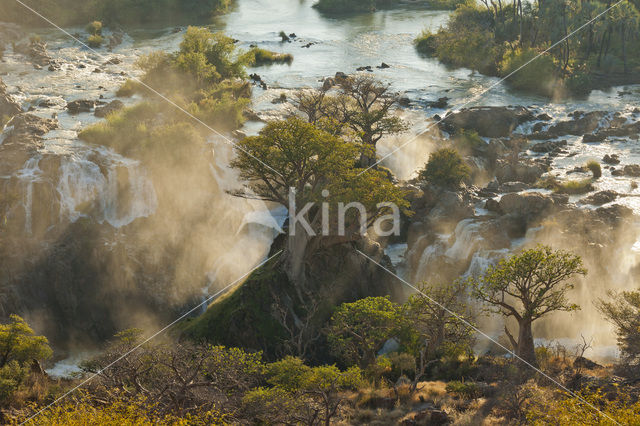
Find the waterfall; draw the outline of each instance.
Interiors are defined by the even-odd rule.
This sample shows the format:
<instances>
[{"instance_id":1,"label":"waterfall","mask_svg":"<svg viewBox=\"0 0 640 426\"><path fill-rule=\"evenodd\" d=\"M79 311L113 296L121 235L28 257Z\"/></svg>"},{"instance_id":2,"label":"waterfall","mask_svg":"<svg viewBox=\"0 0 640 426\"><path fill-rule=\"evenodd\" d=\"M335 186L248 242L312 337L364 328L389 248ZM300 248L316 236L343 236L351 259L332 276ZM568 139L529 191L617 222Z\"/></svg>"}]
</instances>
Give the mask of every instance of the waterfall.
<instances>
[{"instance_id":1,"label":"waterfall","mask_svg":"<svg viewBox=\"0 0 640 426\"><path fill-rule=\"evenodd\" d=\"M26 161L22 169L18 171L17 176L23 183L24 181L25 188L23 200L23 204L25 212L25 232L28 236L32 234L32 220L33 198L33 187L34 181L38 180L41 172L39 168L40 156L36 155Z\"/></svg>"}]
</instances>

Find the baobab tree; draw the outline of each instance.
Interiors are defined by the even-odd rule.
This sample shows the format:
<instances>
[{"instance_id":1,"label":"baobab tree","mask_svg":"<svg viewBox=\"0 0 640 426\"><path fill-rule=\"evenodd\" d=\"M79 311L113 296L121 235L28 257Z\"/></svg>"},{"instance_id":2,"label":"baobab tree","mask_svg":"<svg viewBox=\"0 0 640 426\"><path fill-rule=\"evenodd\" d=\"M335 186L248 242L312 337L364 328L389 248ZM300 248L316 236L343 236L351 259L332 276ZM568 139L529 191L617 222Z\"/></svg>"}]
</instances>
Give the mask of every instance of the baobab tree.
<instances>
[{"instance_id":1,"label":"baobab tree","mask_svg":"<svg viewBox=\"0 0 640 426\"><path fill-rule=\"evenodd\" d=\"M535 357L532 327L533 322L553 312L560 311L568 312L578 310L579 306L569 302L565 294L575 286L568 281L577 275L584 275L588 272L583 268L581 258L569 252L558 250L553 250L547 246L539 246L502 260L495 266L490 266L483 276L470 279L474 295L488 305L489 310L508 318L513 317L519 326L517 341L505 325L505 331L518 357L533 365L537 365Z\"/></svg>"}]
</instances>

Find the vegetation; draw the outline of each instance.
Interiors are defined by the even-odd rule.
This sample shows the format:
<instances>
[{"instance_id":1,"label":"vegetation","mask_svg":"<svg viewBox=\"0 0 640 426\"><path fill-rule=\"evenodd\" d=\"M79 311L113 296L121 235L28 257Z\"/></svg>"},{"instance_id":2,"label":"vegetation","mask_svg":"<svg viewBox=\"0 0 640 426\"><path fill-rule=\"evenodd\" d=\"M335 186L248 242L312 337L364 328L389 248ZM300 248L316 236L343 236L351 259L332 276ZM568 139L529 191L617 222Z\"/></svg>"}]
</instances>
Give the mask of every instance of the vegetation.
<instances>
[{"instance_id":1,"label":"vegetation","mask_svg":"<svg viewBox=\"0 0 640 426\"><path fill-rule=\"evenodd\" d=\"M593 184L593 180L590 178L577 180L559 181L553 176L549 176L537 182L537 185L543 188L552 190L556 193L574 195L583 194L591 191L594 189Z\"/></svg>"},{"instance_id":2,"label":"vegetation","mask_svg":"<svg viewBox=\"0 0 640 426\"><path fill-rule=\"evenodd\" d=\"M609 292L609 299L600 299L596 305L600 311L616 328L619 346L622 356L622 364L625 368L627 374L638 375L634 370L640 362L640 291L626 291L621 293Z\"/></svg>"},{"instance_id":3,"label":"vegetation","mask_svg":"<svg viewBox=\"0 0 640 426\"><path fill-rule=\"evenodd\" d=\"M108 1L94 0L79 3L72 0L34 0L29 2L29 6L58 24L63 26L83 24L91 20L96 20L111 26L117 25L162 24L196 22L205 22L211 19L214 15L225 12L230 4L230 0L141 0L112 0ZM0 15L6 21L35 26L44 26L45 22L32 13L25 13L25 8L17 3L3 2L0 6Z\"/></svg>"},{"instance_id":4,"label":"vegetation","mask_svg":"<svg viewBox=\"0 0 640 426\"><path fill-rule=\"evenodd\" d=\"M533 322L553 312L560 311L570 312L579 309L577 305L569 302L566 295L573 285L567 281L578 275L585 275L586 271L582 266L582 262L579 257L561 250L553 250L549 247L541 246L533 249L525 250L518 254L502 260L495 266L490 266L482 277L469 279L473 288L475 297L486 303L491 311L516 320L518 327L518 339L516 340L505 325L505 332L518 357L531 364L536 364L532 326Z\"/></svg>"},{"instance_id":5,"label":"vegetation","mask_svg":"<svg viewBox=\"0 0 640 426\"><path fill-rule=\"evenodd\" d=\"M250 50L246 55L246 61L249 66L260 66L281 63L289 64L293 62L293 55L289 54L278 53L255 47Z\"/></svg>"},{"instance_id":6,"label":"vegetation","mask_svg":"<svg viewBox=\"0 0 640 426\"><path fill-rule=\"evenodd\" d=\"M88 46L93 48L97 48L101 46L103 42L103 37L99 35L95 34L97 35L91 35L87 40L87 44Z\"/></svg>"},{"instance_id":7,"label":"vegetation","mask_svg":"<svg viewBox=\"0 0 640 426\"><path fill-rule=\"evenodd\" d=\"M377 207L381 203L393 203L401 209L408 205L401 191L388 180L383 172L371 169L362 173L355 167L358 151L357 146L297 118L293 117L286 120L268 123L258 136L245 138L239 144L238 156L230 165L239 170L241 178L248 183L246 190L237 192L238 196L263 199L289 207L296 215L301 214L305 222L300 221L289 225L297 228L288 234L287 245L284 255L287 274L292 282L299 283L304 280L304 259L312 255L320 246L310 242L322 240L323 248L361 238L362 232L374 224L375 220L389 209ZM327 202L333 206L334 216L327 225L332 235L321 235L320 229L323 225L322 209L302 209L310 203ZM351 209L342 222L335 212L338 203L346 203L358 200L366 210Z\"/></svg>"},{"instance_id":8,"label":"vegetation","mask_svg":"<svg viewBox=\"0 0 640 426\"><path fill-rule=\"evenodd\" d=\"M548 97L587 93L593 88L633 81L637 81L637 69L640 65L640 49L629 41L637 38L640 33L640 15L637 2L624 2L582 30L574 32L606 9L611 4L603 2L566 2L558 0L531 3L521 2L496 2L489 0L482 0L481 3L469 2L457 8L446 25L434 33L424 32L416 39L415 45L419 52L439 58L442 62L457 67L467 67L489 75L508 77L507 82L517 89L540 94Z\"/></svg>"},{"instance_id":9,"label":"vegetation","mask_svg":"<svg viewBox=\"0 0 640 426\"><path fill-rule=\"evenodd\" d=\"M299 93L295 104L302 114L306 117L308 122L348 141L357 145L360 150L360 156L359 163L360 167L369 167L376 163L376 145L383 137L400 133L408 129L407 124L393 113L393 108L398 102L398 97L390 92L388 85L382 84L371 76L359 76L335 78L338 94L334 96L327 93L333 88L327 84L318 90L303 91Z\"/></svg>"},{"instance_id":10,"label":"vegetation","mask_svg":"<svg viewBox=\"0 0 640 426\"><path fill-rule=\"evenodd\" d=\"M602 175L602 169L600 163L594 160L588 161L585 167L592 172L594 180L595 179L599 179Z\"/></svg>"},{"instance_id":11,"label":"vegetation","mask_svg":"<svg viewBox=\"0 0 640 426\"><path fill-rule=\"evenodd\" d=\"M440 186L457 188L470 177L470 169L456 150L452 148L441 148L431 154L425 168L419 172L419 178L427 182Z\"/></svg>"}]
</instances>

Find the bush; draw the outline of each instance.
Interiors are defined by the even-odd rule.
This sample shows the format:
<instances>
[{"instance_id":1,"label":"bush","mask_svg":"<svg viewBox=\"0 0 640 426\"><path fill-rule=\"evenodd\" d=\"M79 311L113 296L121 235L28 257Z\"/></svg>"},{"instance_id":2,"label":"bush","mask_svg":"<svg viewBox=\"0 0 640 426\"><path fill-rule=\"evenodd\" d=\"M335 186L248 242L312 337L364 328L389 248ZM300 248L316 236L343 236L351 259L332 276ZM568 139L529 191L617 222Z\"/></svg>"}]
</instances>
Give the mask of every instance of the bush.
<instances>
[{"instance_id":1,"label":"bush","mask_svg":"<svg viewBox=\"0 0 640 426\"><path fill-rule=\"evenodd\" d=\"M93 48L97 48L101 46L103 42L103 37L99 35L92 35L88 38L87 42L88 46Z\"/></svg>"},{"instance_id":2,"label":"bush","mask_svg":"<svg viewBox=\"0 0 640 426\"><path fill-rule=\"evenodd\" d=\"M595 179L599 179L602 175L602 171L600 163L594 160L590 160L586 165L586 168L592 172L594 180Z\"/></svg>"},{"instance_id":3,"label":"bush","mask_svg":"<svg viewBox=\"0 0 640 426\"><path fill-rule=\"evenodd\" d=\"M366 12L375 10L376 6L376 0L319 0L313 7L323 12L330 13L360 12Z\"/></svg>"},{"instance_id":4,"label":"bush","mask_svg":"<svg viewBox=\"0 0 640 426\"><path fill-rule=\"evenodd\" d=\"M446 384L446 392L454 395L459 397L463 399L479 399L482 395L482 391L478 384L474 382L468 382L452 381Z\"/></svg>"},{"instance_id":5,"label":"bush","mask_svg":"<svg viewBox=\"0 0 640 426\"><path fill-rule=\"evenodd\" d=\"M86 26L85 29L90 35L102 35L102 30L103 26L101 22L99 21L93 21Z\"/></svg>"},{"instance_id":6,"label":"bush","mask_svg":"<svg viewBox=\"0 0 640 426\"><path fill-rule=\"evenodd\" d=\"M259 48L252 48L246 55L247 64L251 66L257 66L268 65L276 63L283 63L290 64L293 60L293 55L274 52Z\"/></svg>"},{"instance_id":7,"label":"bush","mask_svg":"<svg viewBox=\"0 0 640 426\"><path fill-rule=\"evenodd\" d=\"M500 76L504 78L508 76L506 81L513 87L517 89L550 97L554 95L559 88L558 83L559 81L556 75L556 68L552 57L546 54L536 58L538 52L532 49L516 50L505 53L499 66Z\"/></svg>"},{"instance_id":8,"label":"bush","mask_svg":"<svg viewBox=\"0 0 640 426\"><path fill-rule=\"evenodd\" d=\"M470 169L465 163L462 158L456 150L451 148L443 148L436 151L430 155L429 160L425 167L419 174L419 178L430 183L441 186L450 187L459 187L461 183L470 178Z\"/></svg>"},{"instance_id":9,"label":"bush","mask_svg":"<svg viewBox=\"0 0 640 426\"><path fill-rule=\"evenodd\" d=\"M574 195L583 194L594 190L591 179L584 179L582 180L572 180L560 183L559 182L553 190L558 193L565 194Z\"/></svg>"},{"instance_id":10,"label":"bush","mask_svg":"<svg viewBox=\"0 0 640 426\"><path fill-rule=\"evenodd\" d=\"M429 31L425 30L414 40L415 49L420 53L424 55L431 56L435 55L437 50L437 39L435 35Z\"/></svg>"},{"instance_id":11,"label":"bush","mask_svg":"<svg viewBox=\"0 0 640 426\"><path fill-rule=\"evenodd\" d=\"M116 96L121 97L130 97L139 91L141 87L140 83L130 79L128 79L123 84L116 92Z\"/></svg>"}]
</instances>

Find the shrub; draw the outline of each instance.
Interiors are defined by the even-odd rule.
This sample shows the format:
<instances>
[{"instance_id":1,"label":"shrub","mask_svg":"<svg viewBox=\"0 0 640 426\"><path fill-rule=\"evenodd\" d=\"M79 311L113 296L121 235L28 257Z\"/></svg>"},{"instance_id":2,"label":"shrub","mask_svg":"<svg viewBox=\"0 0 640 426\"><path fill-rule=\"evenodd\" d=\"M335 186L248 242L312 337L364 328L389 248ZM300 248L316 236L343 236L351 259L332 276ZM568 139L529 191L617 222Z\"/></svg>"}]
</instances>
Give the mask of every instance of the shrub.
<instances>
[{"instance_id":1,"label":"shrub","mask_svg":"<svg viewBox=\"0 0 640 426\"><path fill-rule=\"evenodd\" d=\"M461 183L470 178L470 169L465 163L462 158L456 150L451 148L443 148L436 151L430 155L429 160L424 169L420 171L419 176L421 179L439 186L452 187L459 187Z\"/></svg>"},{"instance_id":2,"label":"shrub","mask_svg":"<svg viewBox=\"0 0 640 426\"><path fill-rule=\"evenodd\" d=\"M88 38L87 42L88 46L93 48L97 48L101 46L103 42L103 37L99 35L95 34L97 35L92 35Z\"/></svg>"},{"instance_id":3,"label":"shrub","mask_svg":"<svg viewBox=\"0 0 640 426\"><path fill-rule=\"evenodd\" d=\"M99 21L93 21L86 26L85 29L90 35L101 35L103 26L101 22Z\"/></svg>"},{"instance_id":4,"label":"shrub","mask_svg":"<svg viewBox=\"0 0 640 426\"><path fill-rule=\"evenodd\" d=\"M130 79L128 79L123 84L116 92L116 96L121 97L130 97L139 91L141 87L140 83Z\"/></svg>"},{"instance_id":5,"label":"shrub","mask_svg":"<svg viewBox=\"0 0 640 426\"><path fill-rule=\"evenodd\" d=\"M293 60L293 55L289 54L280 53L274 52L259 48L252 48L246 55L246 60L248 65L253 66L257 66L268 65L276 63L283 63L290 64Z\"/></svg>"},{"instance_id":6,"label":"shrub","mask_svg":"<svg viewBox=\"0 0 640 426\"><path fill-rule=\"evenodd\" d=\"M366 12L375 10L376 6L376 0L319 0L313 7L323 12L330 13L360 12Z\"/></svg>"},{"instance_id":7,"label":"shrub","mask_svg":"<svg viewBox=\"0 0 640 426\"><path fill-rule=\"evenodd\" d=\"M514 88L550 97L553 96L558 88L558 79L556 75L556 68L553 59L550 55L543 55L537 58L538 52L532 49L519 49L505 53L499 66L500 77L508 77L506 81Z\"/></svg>"},{"instance_id":8,"label":"shrub","mask_svg":"<svg viewBox=\"0 0 640 426\"><path fill-rule=\"evenodd\" d=\"M435 35L429 31L425 30L414 40L415 49L420 53L425 55L432 56L436 54L437 48L437 39Z\"/></svg>"},{"instance_id":9,"label":"shrub","mask_svg":"<svg viewBox=\"0 0 640 426\"><path fill-rule=\"evenodd\" d=\"M586 168L592 172L594 180L595 179L599 179L602 175L602 171L600 163L594 160L592 160L588 162L587 161Z\"/></svg>"},{"instance_id":10,"label":"shrub","mask_svg":"<svg viewBox=\"0 0 640 426\"><path fill-rule=\"evenodd\" d=\"M454 395L459 397L463 399L479 399L482 395L482 391L478 384L473 382L450 381L446 386L446 392Z\"/></svg>"},{"instance_id":11,"label":"shrub","mask_svg":"<svg viewBox=\"0 0 640 426\"><path fill-rule=\"evenodd\" d=\"M592 191L593 187L591 179L584 179L582 180L572 180L564 182L558 183L553 190L558 193L573 195L582 194Z\"/></svg>"}]
</instances>

